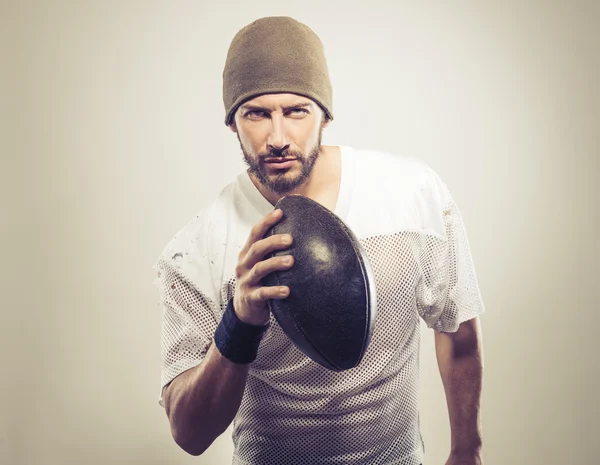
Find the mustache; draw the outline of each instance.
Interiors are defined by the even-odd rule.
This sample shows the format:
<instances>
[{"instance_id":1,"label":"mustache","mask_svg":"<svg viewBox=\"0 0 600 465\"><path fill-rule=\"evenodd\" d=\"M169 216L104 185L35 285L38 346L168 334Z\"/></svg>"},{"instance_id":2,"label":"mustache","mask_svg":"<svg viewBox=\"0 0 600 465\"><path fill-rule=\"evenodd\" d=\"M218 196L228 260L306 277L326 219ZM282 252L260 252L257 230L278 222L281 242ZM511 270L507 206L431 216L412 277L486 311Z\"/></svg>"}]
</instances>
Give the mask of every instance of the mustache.
<instances>
[{"instance_id":1,"label":"mustache","mask_svg":"<svg viewBox=\"0 0 600 465\"><path fill-rule=\"evenodd\" d=\"M279 150L273 149L266 153L261 153L257 154L258 159L262 162L269 158L292 158L290 157L296 158L300 160L304 160L304 155L300 152L287 149Z\"/></svg>"}]
</instances>

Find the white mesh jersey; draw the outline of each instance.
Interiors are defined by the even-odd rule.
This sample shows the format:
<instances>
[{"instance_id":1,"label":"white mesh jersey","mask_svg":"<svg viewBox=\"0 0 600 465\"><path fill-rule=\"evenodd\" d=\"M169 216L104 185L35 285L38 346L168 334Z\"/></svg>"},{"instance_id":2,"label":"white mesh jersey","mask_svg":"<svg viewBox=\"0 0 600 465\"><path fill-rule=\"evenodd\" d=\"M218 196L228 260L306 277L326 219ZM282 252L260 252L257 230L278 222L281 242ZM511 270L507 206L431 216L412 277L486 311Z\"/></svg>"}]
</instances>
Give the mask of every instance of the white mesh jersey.
<instances>
[{"instance_id":1,"label":"white mesh jersey","mask_svg":"<svg viewBox=\"0 0 600 465\"><path fill-rule=\"evenodd\" d=\"M398 464L419 465L423 462L424 446L420 431L418 402L420 318L437 331L456 332L460 323L483 313L484 309L464 225L460 212L447 187L433 169L419 159L382 152L361 150L342 145L342 175L339 197L335 212L351 229L362 243L370 259L375 277L377 297L377 317L371 343L358 367L342 372L329 371L309 359L292 344L273 317L260 345L257 358L251 365L242 402L233 424L234 465ZM245 243L251 228L274 208L261 194L244 171L221 191L217 199L183 227L167 245L153 268L156 272L155 284L160 288L163 313L162 336L162 368L159 403L163 408L162 388L180 373L202 362L228 302L235 290L234 272L239 251Z\"/></svg>"}]
</instances>

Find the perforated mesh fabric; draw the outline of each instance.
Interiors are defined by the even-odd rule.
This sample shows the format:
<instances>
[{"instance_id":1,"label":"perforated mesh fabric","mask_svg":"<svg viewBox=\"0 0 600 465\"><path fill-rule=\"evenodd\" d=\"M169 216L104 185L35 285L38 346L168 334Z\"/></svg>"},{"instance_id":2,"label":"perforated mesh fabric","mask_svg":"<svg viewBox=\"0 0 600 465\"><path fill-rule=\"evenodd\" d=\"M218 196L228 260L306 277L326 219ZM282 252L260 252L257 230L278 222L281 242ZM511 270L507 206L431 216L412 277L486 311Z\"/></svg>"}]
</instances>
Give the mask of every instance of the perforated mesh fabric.
<instances>
[{"instance_id":1,"label":"perforated mesh fabric","mask_svg":"<svg viewBox=\"0 0 600 465\"><path fill-rule=\"evenodd\" d=\"M393 464L418 465L423 462L424 446L420 432L418 407L420 317L431 327L441 331L456 331L459 324L484 312L463 222L457 206L450 200L440 212L445 231L444 235L421 231L403 231L360 238L370 260L375 277L378 307L376 324L370 345L360 365L344 372L329 371L309 359L293 345L273 318L260 346L258 356L251 366L242 402L233 424L234 464L314 465L319 464ZM184 255L203 248L195 247L179 254L163 254L155 265L158 274L155 282L162 292L164 314L162 340L163 366L161 388L183 371L202 362L228 301L233 295L236 283L231 270L210 279L216 286L199 290L196 278L191 280L181 263L211 259L208 255L192 259ZM197 234L200 229L190 236L189 242L199 241Z\"/></svg>"}]
</instances>

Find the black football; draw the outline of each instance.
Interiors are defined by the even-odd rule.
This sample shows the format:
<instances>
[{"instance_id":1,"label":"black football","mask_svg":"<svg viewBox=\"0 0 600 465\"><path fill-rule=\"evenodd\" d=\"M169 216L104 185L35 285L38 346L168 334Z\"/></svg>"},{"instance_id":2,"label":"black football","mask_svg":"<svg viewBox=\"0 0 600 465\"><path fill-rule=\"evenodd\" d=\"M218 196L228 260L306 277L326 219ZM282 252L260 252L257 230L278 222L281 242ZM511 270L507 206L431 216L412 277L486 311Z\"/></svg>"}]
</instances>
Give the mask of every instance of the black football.
<instances>
[{"instance_id":1,"label":"black football","mask_svg":"<svg viewBox=\"0 0 600 465\"><path fill-rule=\"evenodd\" d=\"M290 293L286 299L269 299L269 307L279 325L300 351L317 363L333 371L342 371L355 367L360 363L369 344L375 324L376 308L376 295L373 273L367 254L358 240L344 222L332 212L315 201L300 195L289 195L280 199L275 206L283 211L282 219L267 232L265 237L276 234L291 234L294 243L287 249L279 250L267 256L291 255L295 258L291 269L272 272L263 279L263 285L268 286L284 285L289 287Z\"/></svg>"}]
</instances>

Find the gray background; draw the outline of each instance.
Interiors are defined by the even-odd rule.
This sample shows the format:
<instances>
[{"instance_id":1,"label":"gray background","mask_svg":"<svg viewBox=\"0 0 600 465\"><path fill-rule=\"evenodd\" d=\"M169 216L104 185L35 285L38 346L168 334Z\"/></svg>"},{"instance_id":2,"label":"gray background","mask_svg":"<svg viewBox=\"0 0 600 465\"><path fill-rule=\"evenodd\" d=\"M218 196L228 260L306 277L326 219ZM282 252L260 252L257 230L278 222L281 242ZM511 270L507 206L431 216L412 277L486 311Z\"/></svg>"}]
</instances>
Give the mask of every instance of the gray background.
<instances>
[{"instance_id":1,"label":"gray background","mask_svg":"<svg viewBox=\"0 0 600 465\"><path fill-rule=\"evenodd\" d=\"M237 139L222 123L221 74L230 40L240 28L262 15L291 15L315 29L325 45L334 89L335 121L325 131L324 143L405 153L426 160L448 184L463 213L487 311L482 318L486 354L483 411L485 465L589 465L598 463L600 425L597 344L600 251L598 247L600 148L600 11L597 2L337 2L257 0L253 2L149 1L17 1L1 4L0 35L2 50L2 235L2 344L0 460L9 465L229 464L232 450L229 430L201 458L190 457L173 443L164 411L158 405L161 313L151 267L168 240L244 167ZM421 395L422 429L427 448L426 465L444 464L449 448L448 418L430 330L423 330Z\"/></svg>"}]
</instances>

